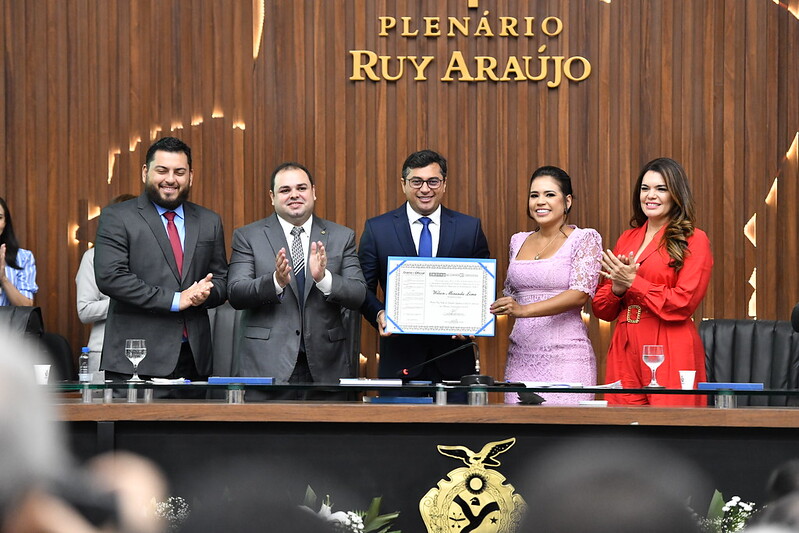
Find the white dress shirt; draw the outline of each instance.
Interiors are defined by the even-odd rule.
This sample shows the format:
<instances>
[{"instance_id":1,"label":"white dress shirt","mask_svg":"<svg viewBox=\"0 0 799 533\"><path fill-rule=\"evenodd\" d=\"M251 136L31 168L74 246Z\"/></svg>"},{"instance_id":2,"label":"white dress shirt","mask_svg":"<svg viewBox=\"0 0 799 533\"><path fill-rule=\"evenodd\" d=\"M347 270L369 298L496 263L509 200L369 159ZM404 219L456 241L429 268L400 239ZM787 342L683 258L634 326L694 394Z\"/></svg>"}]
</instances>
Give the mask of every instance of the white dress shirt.
<instances>
[{"instance_id":1,"label":"white dress shirt","mask_svg":"<svg viewBox=\"0 0 799 533\"><path fill-rule=\"evenodd\" d=\"M421 233L424 225L419 219L426 215L421 215L412 209L410 203L406 202L406 209L412 237L418 255L419 244ZM432 220L428 225L430 230L432 239L432 256L436 258L439 241L441 224L441 207L440 204L432 214L426 216Z\"/></svg>"}]
</instances>

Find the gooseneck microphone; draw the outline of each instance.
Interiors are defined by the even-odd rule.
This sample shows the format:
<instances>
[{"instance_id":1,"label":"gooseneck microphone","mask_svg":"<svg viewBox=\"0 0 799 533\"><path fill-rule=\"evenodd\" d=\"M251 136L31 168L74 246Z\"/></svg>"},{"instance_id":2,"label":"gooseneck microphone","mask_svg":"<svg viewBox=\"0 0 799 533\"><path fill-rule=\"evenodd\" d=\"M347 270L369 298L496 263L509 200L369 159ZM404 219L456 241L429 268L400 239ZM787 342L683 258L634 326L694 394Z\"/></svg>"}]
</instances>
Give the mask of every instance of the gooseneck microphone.
<instances>
[{"instance_id":1,"label":"gooseneck microphone","mask_svg":"<svg viewBox=\"0 0 799 533\"><path fill-rule=\"evenodd\" d=\"M408 368L405 368L397 372L397 376L403 378L407 378L411 372L423 367L433 362L463 350L469 347L474 347L476 355L475 359L476 361L476 368L479 373L479 353L477 345L475 342L469 342L457 347L442 354L436 356L421 363Z\"/></svg>"}]
</instances>

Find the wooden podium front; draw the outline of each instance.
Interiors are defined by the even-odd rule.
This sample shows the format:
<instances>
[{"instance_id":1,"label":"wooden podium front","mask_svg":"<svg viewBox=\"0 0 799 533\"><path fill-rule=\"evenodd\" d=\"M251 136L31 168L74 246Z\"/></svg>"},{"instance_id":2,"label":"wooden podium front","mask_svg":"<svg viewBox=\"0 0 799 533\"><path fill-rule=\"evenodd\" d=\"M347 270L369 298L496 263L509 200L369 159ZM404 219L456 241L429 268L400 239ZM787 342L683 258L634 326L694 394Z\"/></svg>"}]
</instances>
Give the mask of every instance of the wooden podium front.
<instances>
[{"instance_id":1,"label":"wooden podium front","mask_svg":"<svg viewBox=\"0 0 799 533\"><path fill-rule=\"evenodd\" d=\"M373 496L383 496L383 511L401 511L397 526L404 531L425 531L419 512L419 499L458 463L437 452L437 445L459 445L477 451L489 442L516 437L516 445L501 456L499 470L519 492L530 480L526 476L532 463L542 450L578 439L618 439L625 442L651 439L695 463L725 495L737 494L751 501L763 502L768 474L781 463L796 456L796 446L799 441L799 409L751 408L556 407L507 405L374 405L358 403L270 403L243 404L166 402L101 404L63 403L61 407L76 456L84 459L107 450L130 450L152 459L163 468L172 483L172 495L185 495L211 465L251 461L276 474L282 489L296 494L300 505L307 484L320 494L329 494L337 509L365 508ZM690 495L698 510L704 508L711 494Z\"/></svg>"}]
</instances>

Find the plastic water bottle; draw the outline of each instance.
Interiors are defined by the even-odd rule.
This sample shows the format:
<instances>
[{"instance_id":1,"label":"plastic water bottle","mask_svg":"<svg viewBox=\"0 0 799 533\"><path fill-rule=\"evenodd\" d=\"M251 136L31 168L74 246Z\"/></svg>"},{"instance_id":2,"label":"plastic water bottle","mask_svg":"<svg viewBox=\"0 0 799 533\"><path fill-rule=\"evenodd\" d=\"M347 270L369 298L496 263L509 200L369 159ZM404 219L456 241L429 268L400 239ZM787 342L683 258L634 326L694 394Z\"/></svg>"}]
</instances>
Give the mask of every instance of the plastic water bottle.
<instances>
[{"instance_id":1,"label":"plastic water bottle","mask_svg":"<svg viewBox=\"0 0 799 533\"><path fill-rule=\"evenodd\" d=\"M84 383L89 383L93 380L89 369L89 353L90 351L89 347L82 347L78 362L78 376L79 382Z\"/></svg>"}]
</instances>

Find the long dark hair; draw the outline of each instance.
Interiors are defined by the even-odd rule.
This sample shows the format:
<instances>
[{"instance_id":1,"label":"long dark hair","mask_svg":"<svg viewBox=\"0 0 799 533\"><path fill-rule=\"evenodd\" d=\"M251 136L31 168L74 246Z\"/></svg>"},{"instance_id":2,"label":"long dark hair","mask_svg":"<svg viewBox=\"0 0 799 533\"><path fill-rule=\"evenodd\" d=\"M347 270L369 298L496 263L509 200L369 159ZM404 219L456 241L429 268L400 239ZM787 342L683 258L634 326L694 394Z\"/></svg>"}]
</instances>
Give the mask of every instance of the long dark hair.
<instances>
[{"instance_id":1,"label":"long dark hair","mask_svg":"<svg viewBox=\"0 0 799 533\"><path fill-rule=\"evenodd\" d=\"M14 232L12 218L6 202L1 196L0 198L0 207L3 211L5 216L5 226L3 231L0 235L0 245L5 243L6 247L5 261L8 266L17 269L21 269L17 261L17 254L20 247Z\"/></svg>"},{"instance_id":2,"label":"long dark hair","mask_svg":"<svg viewBox=\"0 0 799 533\"><path fill-rule=\"evenodd\" d=\"M664 179L673 201L673 206L669 214L670 218L662 238L662 243L671 258L670 266L674 267L676 271L680 270L684 264L685 255L688 245L687 238L693 235L695 228L695 213L693 197L688 183L686 171L678 162L669 158L658 158L651 161L644 166L639 175L632 194L633 216L629 224L633 227L641 227L648 220L642 208L640 197L642 181L646 172L653 171L659 173Z\"/></svg>"}]
</instances>

